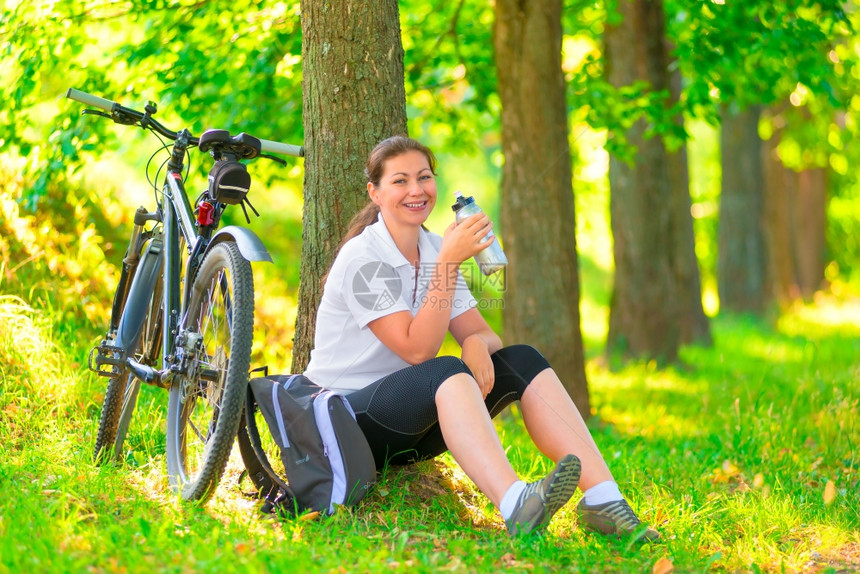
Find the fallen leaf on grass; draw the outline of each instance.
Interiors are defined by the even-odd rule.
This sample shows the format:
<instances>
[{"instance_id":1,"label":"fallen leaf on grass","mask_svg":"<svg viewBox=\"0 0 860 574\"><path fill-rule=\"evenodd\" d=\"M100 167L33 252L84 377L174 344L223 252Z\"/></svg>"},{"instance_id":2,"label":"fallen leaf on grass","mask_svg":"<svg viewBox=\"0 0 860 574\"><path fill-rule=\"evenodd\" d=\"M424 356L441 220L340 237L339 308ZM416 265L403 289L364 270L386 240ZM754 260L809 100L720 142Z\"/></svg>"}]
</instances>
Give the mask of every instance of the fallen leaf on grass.
<instances>
[{"instance_id":1,"label":"fallen leaf on grass","mask_svg":"<svg viewBox=\"0 0 860 574\"><path fill-rule=\"evenodd\" d=\"M518 561L513 553L505 553L500 559L503 565L507 568L516 568L533 569L534 565L527 563Z\"/></svg>"},{"instance_id":2,"label":"fallen leaf on grass","mask_svg":"<svg viewBox=\"0 0 860 574\"><path fill-rule=\"evenodd\" d=\"M234 545L234 549L236 553L242 555L251 553L254 550L251 544L244 542L239 542Z\"/></svg>"},{"instance_id":3,"label":"fallen leaf on grass","mask_svg":"<svg viewBox=\"0 0 860 574\"><path fill-rule=\"evenodd\" d=\"M299 517L300 522L301 521L307 521L315 519L316 517L320 515L320 511L313 511Z\"/></svg>"},{"instance_id":4,"label":"fallen leaf on grass","mask_svg":"<svg viewBox=\"0 0 860 574\"><path fill-rule=\"evenodd\" d=\"M710 479L712 483L727 483L740 476L740 471L738 467L734 465L731 461L725 460L720 468L713 469L711 479Z\"/></svg>"},{"instance_id":5,"label":"fallen leaf on grass","mask_svg":"<svg viewBox=\"0 0 860 574\"><path fill-rule=\"evenodd\" d=\"M652 574L668 574L674 571L674 565L669 559L664 556L657 560L654 564L652 568Z\"/></svg>"},{"instance_id":6,"label":"fallen leaf on grass","mask_svg":"<svg viewBox=\"0 0 860 574\"><path fill-rule=\"evenodd\" d=\"M833 481L828 480L825 487L823 497L825 505L829 505L833 503L837 494L835 485Z\"/></svg>"}]
</instances>

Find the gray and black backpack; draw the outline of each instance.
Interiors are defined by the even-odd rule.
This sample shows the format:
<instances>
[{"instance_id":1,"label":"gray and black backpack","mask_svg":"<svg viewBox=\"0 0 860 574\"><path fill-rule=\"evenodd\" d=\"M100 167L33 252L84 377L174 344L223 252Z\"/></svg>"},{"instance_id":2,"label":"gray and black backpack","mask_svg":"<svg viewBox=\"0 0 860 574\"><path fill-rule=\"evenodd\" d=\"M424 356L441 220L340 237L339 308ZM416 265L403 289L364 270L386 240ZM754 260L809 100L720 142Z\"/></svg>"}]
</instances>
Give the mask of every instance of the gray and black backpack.
<instances>
[{"instance_id":1,"label":"gray and black backpack","mask_svg":"<svg viewBox=\"0 0 860 574\"><path fill-rule=\"evenodd\" d=\"M302 375L277 375L250 379L245 425L248 438L243 456L254 483L266 500L264 511L276 509L300 512L311 510L332 514L338 505L353 505L362 499L375 481L376 471L373 455L348 402L342 395L318 386ZM257 423L259 411L280 453L284 473L276 471L270 462ZM247 443L254 452L248 452Z\"/></svg>"}]
</instances>

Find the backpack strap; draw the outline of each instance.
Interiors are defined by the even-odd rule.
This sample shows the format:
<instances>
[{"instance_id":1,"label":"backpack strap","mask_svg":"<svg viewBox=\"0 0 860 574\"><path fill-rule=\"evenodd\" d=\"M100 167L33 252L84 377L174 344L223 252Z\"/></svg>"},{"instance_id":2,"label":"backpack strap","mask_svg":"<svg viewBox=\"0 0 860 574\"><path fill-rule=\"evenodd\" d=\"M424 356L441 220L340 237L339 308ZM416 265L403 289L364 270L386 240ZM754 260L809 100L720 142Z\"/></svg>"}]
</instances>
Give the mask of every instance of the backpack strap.
<instances>
[{"instance_id":1,"label":"backpack strap","mask_svg":"<svg viewBox=\"0 0 860 574\"><path fill-rule=\"evenodd\" d=\"M272 467L262 445L258 428L254 415L257 409L257 404L249 383L247 390L245 413L245 423L240 431L240 450L247 470L259 492L266 501L263 505L262 511L268 513L279 507L289 507L294 506L295 495L289 486L283 481ZM246 453L241 451L242 445L241 434L243 429L248 437L247 446L250 450Z\"/></svg>"},{"instance_id":2,"label":"backpack strap","mask_svg":"<svg viewBox=\"0 0 860 574\"><path fill-rule=\"evenodd\" d=\"M240 425L237 436L237 440L240 453L245 469L243 477L247 476L251 481L255 490L260 498L264 498L270 492L273 487L276 487L263 467L253 448L249 434L247 430L246 422L244 414L240 420Z\"/></svg>"}]
</instances>

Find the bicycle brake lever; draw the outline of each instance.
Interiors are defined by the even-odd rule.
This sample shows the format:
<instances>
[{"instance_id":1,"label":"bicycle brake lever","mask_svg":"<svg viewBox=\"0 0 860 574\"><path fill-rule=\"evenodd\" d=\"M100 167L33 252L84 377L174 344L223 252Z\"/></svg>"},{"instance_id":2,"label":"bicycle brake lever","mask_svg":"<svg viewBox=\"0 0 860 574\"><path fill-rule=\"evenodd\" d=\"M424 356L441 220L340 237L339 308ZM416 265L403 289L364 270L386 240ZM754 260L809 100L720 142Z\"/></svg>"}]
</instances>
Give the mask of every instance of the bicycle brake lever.
<instances>
[{"instance_id":1,"label":"bicycle brake lever","mask_svg":"<svg viewBox=\"0 0 860 574\"><path fill-rule=\"evenodd\" d=\"M274 156L266 154L259 154L257 157L269 159L278 163L283 166L287 166L287 162L281 158Z\"/></svg>"},{"instance_id":2,"label":"bicycle brake lever","mask_svg":"<svg viewBox=\"0 0 860 574\"><path fill-rule=\"evenodd\" d=\"M99 110L91 109L84 109L81 113L81 115L96 115L112 119L111 115L105 112Z\"/></svg>"}]
</instances>

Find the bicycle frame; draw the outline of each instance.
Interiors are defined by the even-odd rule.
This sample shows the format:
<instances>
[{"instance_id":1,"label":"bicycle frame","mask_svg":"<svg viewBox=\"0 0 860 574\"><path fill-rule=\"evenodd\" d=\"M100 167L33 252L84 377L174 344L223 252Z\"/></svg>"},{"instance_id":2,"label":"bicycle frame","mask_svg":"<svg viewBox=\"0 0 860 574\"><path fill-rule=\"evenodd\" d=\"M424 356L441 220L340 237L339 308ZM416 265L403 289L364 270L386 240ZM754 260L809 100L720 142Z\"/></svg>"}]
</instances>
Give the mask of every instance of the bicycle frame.
<instances>
[{"instance_id":1,"label":"bicycle frame","mask_svg":"<svg viewBox=\"0 0 860 574\"><path fill-rule=\"evenodd\" d=\"M183 130L174 145L163 188L166 201L162 204L164 243L166 247L164 266L163 345L162 371L159 378L172 366L169 361L176 358L169 354L174 350L174 345L179 326L179 317L184 315L182 305L187 303L194 270L195 259L191 255L204 239L195 232L193 222L193 215L181 175L187 144L188 133ZM184 238L189 253L186 272L186 294L181 300L179 292L181 260L179 234Z\"/></svg>"},{"instance_id":2,"label":"bicycle frame","mask_svg":"<svg viewBox=\"0 0 860 574\"><path fill-rule=\"evenodd\" d=\"M163 250L160 255L163 259L162 350L162 368L159 372L149 366L141 364L129 356L126 360L128 366L136 376L145 382L159 386L169 386L171 376L182 373L182 357L175 356L177 338L184 334L184 321L195 271L211 241L212 229L203 228L201 233L196 232L195 221L182 176L185 156L191 137L187 130L182 130L174 143L162 189L163 199L158 208L162 225ZM181 242L184 238L187 254L184 292L180 293L180 282L182 261Z\"/></svg>"}]
</instances>

